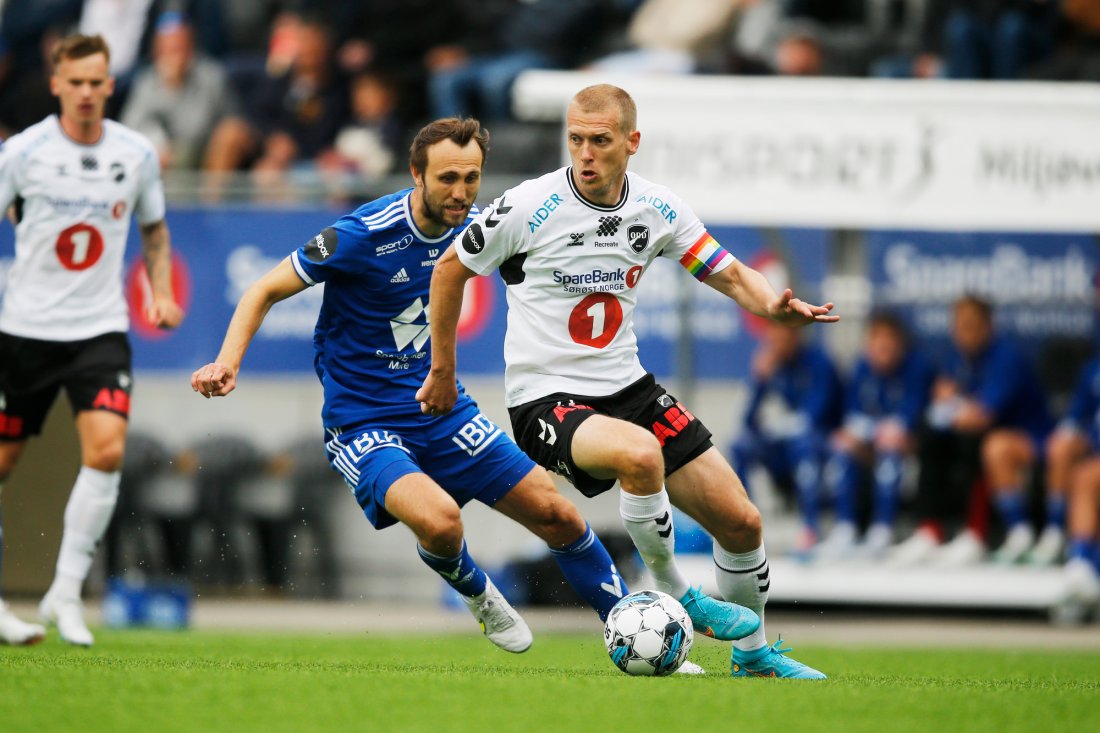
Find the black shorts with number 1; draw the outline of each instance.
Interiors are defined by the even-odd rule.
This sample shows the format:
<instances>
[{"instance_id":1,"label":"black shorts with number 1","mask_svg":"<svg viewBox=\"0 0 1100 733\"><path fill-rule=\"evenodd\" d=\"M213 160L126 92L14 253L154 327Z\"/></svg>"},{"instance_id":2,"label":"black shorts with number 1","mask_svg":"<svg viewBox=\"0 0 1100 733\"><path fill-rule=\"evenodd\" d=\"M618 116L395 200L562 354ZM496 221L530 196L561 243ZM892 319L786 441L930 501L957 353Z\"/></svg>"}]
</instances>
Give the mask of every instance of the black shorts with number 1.
<instances>
[{"instance_id":1,"label":"black shorts with number 1","mask_svg":"<svg viewBox=\"0 0 1100 733\"><path fill-rule=\"evenodd\" d=\"M614 487L615 479L599 479L581 470L573 461L571 447L574 433L584 420L596 414L624 420L650 430L661 443L667 476L700 455L712 446L710 431L675 398L662 388L650 373L613 395L597 397L558 393L509 409L515 441L537 464L566 478L585 496L593 497Z\"/></svg>"}]
</instances>

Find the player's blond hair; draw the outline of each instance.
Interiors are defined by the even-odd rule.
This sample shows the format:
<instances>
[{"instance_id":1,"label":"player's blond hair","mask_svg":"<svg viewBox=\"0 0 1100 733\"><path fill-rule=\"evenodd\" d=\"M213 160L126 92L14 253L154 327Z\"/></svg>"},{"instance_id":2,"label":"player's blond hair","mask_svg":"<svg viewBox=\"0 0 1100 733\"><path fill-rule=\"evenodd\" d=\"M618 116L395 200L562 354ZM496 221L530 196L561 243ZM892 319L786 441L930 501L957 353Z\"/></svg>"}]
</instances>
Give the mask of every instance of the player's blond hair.
<instances>
[{"instance_id":1,"label":"player's blond hair","mask_svg":"<svg viewBox=\"0 0 1100 733\"><path fill-rule=\"evenodd\" d=\"M472 140L476 142L481 150L483 163L489 148L489 132L483 128L478 120L473 118L452 118L441 118L424 126L416 135L410 147L410 163L412 168L421 174L425 172L428 164L428 148L448 138L460 147L464 147Z\"/></svg>"},{"instance_id":2,"label":"player's blond hair","mask_svg":"<svg viewBox=\"0 0 1100 733\"><path fill-rule=\"evenodd\" d=\"M624 134L628 135L636 129L637 123L637 107L630 94L620 87L608 84L598 84L581 89L573 98L571 102L581 113L595 113L604 112L612 108L617 109L620 117L620 126Z\"/></svg>"},{"instance_id":3,"label":"player's blond hair","mask_svg":"<svg viewBox=\"0 0 1100 733\"><path fill-rule=\"evenodd\" d=\"M108 44L100 34L93 35L75 34L61 39L53 48L51 54L51 61L54 67L60 64L62 60L75 60L102 53L109 63L110 57L110 52Z\"/></svg>"}]
</instances>

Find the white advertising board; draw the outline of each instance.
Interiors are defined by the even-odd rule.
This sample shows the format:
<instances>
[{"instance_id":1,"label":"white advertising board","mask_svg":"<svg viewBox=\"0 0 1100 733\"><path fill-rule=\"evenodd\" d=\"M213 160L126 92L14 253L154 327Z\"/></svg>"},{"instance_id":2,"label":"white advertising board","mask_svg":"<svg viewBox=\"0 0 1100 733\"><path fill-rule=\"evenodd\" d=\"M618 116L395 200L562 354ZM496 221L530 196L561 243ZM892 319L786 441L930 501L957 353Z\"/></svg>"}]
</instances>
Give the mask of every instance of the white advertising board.
<instances>
[{"instance_id":1,"label":"white advertising board","mask_svg":"<svg viewBox=\"0 0 1100 733\"><path fill-rule=\"evenodd\" d=\"M638 102L642 143L631 169L676 190L705 221L734 224L990 231L1100 231L1100 84L1064 84L757 78L732 77L614 76L559 72L529 72L520 77L514 90L514 106L521 119L560 120L569 97L588 84L606 81L626 88Z\"/></svg>"}]
</instances>

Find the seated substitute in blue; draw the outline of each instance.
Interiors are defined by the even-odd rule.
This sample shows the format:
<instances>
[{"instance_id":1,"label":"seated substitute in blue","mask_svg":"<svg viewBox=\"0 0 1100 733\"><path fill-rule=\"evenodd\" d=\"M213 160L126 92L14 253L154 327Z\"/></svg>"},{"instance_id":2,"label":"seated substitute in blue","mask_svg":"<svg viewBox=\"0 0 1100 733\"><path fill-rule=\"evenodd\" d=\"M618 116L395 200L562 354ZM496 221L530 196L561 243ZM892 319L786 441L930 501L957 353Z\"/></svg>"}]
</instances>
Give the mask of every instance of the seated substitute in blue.
<instances>
[{"instance_id":1,"label":"seated substitute in blue","mask_svg":"<svg viewBox=\"0 0 1100 733\"><path fill-rule=\"evenodd\" d=\"M732 446L732 459L734 471L746 482L751 468L761 465L779 487L793 487L804 530L798 548L799 553L806 553L817 543L822 470L828 436L839 424L843 403L843 389L837 369L823 348L803 342L801 331L770 322L766 327L762 343L753 357L751 394L743 417L741 433Z\"/></svg>"}]
</instances>

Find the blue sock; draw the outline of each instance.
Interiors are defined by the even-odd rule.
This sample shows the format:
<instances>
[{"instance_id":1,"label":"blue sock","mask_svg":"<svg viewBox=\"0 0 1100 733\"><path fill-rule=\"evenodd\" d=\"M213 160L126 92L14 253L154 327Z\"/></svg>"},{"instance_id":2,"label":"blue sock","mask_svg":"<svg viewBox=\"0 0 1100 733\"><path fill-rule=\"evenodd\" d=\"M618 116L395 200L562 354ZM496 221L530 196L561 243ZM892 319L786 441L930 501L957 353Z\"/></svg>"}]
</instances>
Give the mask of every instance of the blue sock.
<instances>
[{"instance_id":1,"label":"blue sock","mask_svg":"<svg viewBox=\"0 0 1100 733\"><path fill-rule=\"evenodd\" d=\"M1094 562L1097 548L1093 541L1086 539L1075 538L1070 541L1067 551L1067 556L1069 560L1078 559Z\"/></svg>"},{"instance_id":2,"label":"blue sock","mask_svg":"<svg viewBox=\"0 0 1100 733\"><path fill-rule=\"evenodd\" d=\"M819 534L819 519L820 489L819 485L820 471L816 460L811 456L803 456L797 461L795 471L795 481L798 507L804 526L813 531L815 534Z\"/></svg>"},{"instance_id":3,"label":"blue sock","mask_svg":"<svg viewBox=\"0 0 1100 733\"><path fill-rule=\"evenodd\" d=\"M1023 492L1015 489L996 495L995 504L1002 521L1008 530L1027 522L1026 509Z\"/></svg>"},{"instance_id":4,"label":"blue sock","mask_svg":"<svg viewBox=\"0 0 1100 733\"><path fill-rule=\"evenodd\" d=\"M902 475L903 460L901 455L896 453L887 453L880 456L876 463L874 477L874 500L873 523L892 526L895 519Z\"/></svg>"},{"instance_id":5,"label":"blue sock","mask_svg":"<svg viewBox=\"0 0 1100 733\"><path fill-rule=\"evenodd\" d=\"M421 558L430 568L436 572L452 587L462 595L472 597L482 594L486 590L487 577L468 553L464 540L461 551L457 556L446 558L431 553L418 544L417 551Z\"/></svg>"},{"instance_id":6,"label":"blue sock","mask_svg":"<svg viewBox=\"0 0 1100 733\"><path fill-rule=\"evenodd\" d=\"M605 620L613 606L629 592L625 582L619 575L608 552L590 526L586 526L586 531L580 538L568 546L558 549L551 548L551 552L570 586L596 610L601 620Z\"/></svg>"},{"instance_id":7,"label":"blue sock","mask_svg":"<svg viewBox=\"0 0 1100 733\"><path fill-rule=\"evenodd\" d=\"M1046 522L1048 526L1052 526L1064 529L1067 509L1067 502L1064 495L1053 495L1047 496L1046 505Z\"/></svg>"},{"instance_id":8,"label":"blue sock","mask_svg":"<svg viewBox=\"0 0 1100 733\"><path fill-rule=\"evenodd\" d=\"M836 520L855 524L857 517L857 505L859 486L860 472L855 460L850 454L843 452L837 452L832 457L827 472L834 482Z\"/></svg>"}]
</instances>

